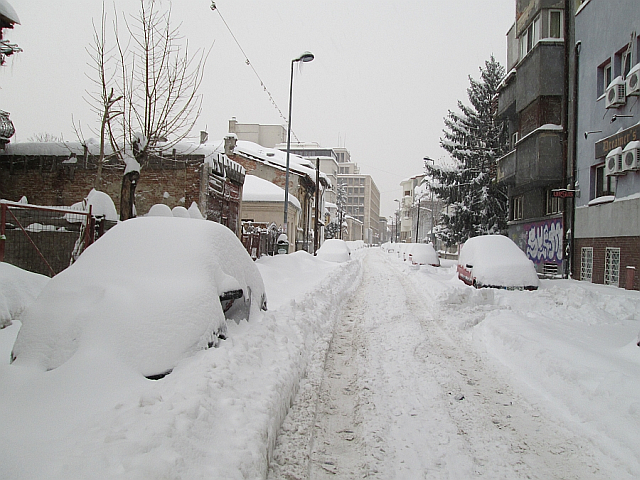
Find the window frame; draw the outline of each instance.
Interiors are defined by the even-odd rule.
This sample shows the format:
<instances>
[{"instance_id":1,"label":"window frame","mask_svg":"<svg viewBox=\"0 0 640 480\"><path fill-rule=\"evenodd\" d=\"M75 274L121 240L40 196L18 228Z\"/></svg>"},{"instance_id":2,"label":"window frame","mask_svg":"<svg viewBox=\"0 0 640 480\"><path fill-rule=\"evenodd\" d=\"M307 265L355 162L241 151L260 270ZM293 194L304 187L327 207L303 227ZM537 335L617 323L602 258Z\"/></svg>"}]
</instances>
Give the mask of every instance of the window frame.
<instances>
[{"instance_id":1,"label":"window frame","mask_svg":"<svg viewBox=\"0 0 640 480\"><path fill-rule=\"evenodd\" d=\"M605 175L605 163L593 166L595 178L595 185L594 198L597 198L605 196L615 196L616 186L615 176L609 176Z\"/></svg>"},{"instance_id":2,"label":"window frame","mask_svg":"<svg viewBox=\"0 0 640 480\"><path fill-rule=\"evenodd\" d=\"M547 16L548 24L546 30L546 38L558 40L564 40L564 11L557 9L550 9L548 12L548 18ZM552 24L552 14L558 14L559 18L558 29L559 29L558 36L552 36L551 32Z\"/></svg>"},{"instance_id":3,"label":"window frame","mask_svg":"<svg viewBox=\"0 0 640 480\"><path fill-rule=\"evenodd\" d=\"M593 282L593 247L582 247L581 250L580 276L580 281L584 281Z\"/></svg>"},{"instance_id":4,"label":"window frame","mask_svg":"<svg viewBox=\"0 0 640 480\"><path fill-rule=\"evenodd\" d=\"M552 189L548 189L546 199L546 215L552 215L564 212L563 206L563 202L561 197L554 197L553 194Z\"/></svg>"},{"instance_id":5,"label":"window frame","mask_svg":"<svg viewBox=\"0 0 640 480\"><path fill-rule=\"evenodd\" d=\"M511 216L513 221L521 220L524 219L524 195L520 195L512 198L512 203Z\"/></svg>"},{"instance_id":6,"label":"window frame","mask_svg":"<svg viewBox=\"0 0 640 480\"><path fill-rule=\"evenodd\" d=\"M605 247L605 254L604 284L619 287L620 273L620 247Z\"/></svg>"}]
</instances>

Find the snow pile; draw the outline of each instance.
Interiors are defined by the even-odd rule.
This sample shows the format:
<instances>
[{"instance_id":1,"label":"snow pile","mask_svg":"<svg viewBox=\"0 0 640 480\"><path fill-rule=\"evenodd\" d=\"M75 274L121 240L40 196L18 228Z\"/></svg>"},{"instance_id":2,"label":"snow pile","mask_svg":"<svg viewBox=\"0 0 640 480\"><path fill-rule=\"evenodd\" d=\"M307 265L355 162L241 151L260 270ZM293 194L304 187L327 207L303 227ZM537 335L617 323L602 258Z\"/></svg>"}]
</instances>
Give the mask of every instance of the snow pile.
<instances>
[{"instance_id":1,"label":"snow pile","mask_svg":"<svg viewBox=\"0 0 640 480\"><path fill-rule=\"evenodd\" d=\"M538 278L533 264L511 239L501 235L487 235L469 238L464 244L459 255L459 264L465 266L472 265L472 273L479 285L512 287L533 286L538 286Z\"/></svg>"},{"instance_id":2,"label":"snow pile","mask_svg":"<svg viewBox=\"0 0 640 480\"><path fill-rule=\"evenodd\" d=\"M104 349L84 349L60 367L48 372L23 366L0 364L0 478L25 479L39 478L58 479L99 477L104 479L191 478L222 478L229 479L264 478L278 430L296 394L305 395L309 390L306 386L309 365L322 365L341 304L358 285L362 270L360 261L341 264L323 262L304 252L261 259L256 263L266 283L271 308L254 321L228 322L228 338L217 348L201 351L180 361L171 374L158 381L146 380ZM193 297L216 296L202 291L196 282L180 277L166 289L161 276L146 279L146 288L154 291L158 300L164 295ZM193 309L181 303L162 316L172 314L176 325L186 325L194 315ZM121 285L120 295L128 297L130 285ZM149 238L135 238L133 242L145 245ZM106 236L82 254L88 255ZM130 260L125 250L121 265ZM117 230L133 220L129 220L111 230ZM145 218L140 221L170 219ZM106 260L102 268L111 269Z\"/></svg>"},{"instance_id":3,"label":"snow pile","mask_svg":"<svg viewBox=\"0 0 640 480\"><path fill-rule=\"evenodd\" d=\"M109 221L118 221L118 216L114 202L109 195L103 192L92 189L88 195L83 201L76 203L71 206L72 209L86 211L91 207L91 212L94 217L102 217ZM71 214L65 214L65 218L71 223L83 221L85 217L69 213Z\"/></svg>"},{"instance_id":4,"label":"snow pile","mask_svg":"<svg viewBox=\"0 0 640 480\"><path fill-rule=\"evenodd\" d=\"M17 319L24 309L31 303L32 303L50 279L45 276L25 271L8 263L0 262L0 329L4 328L12 324L12 321Z\"/></svg>"},{"instance_id":5,"label":"snow pile","mask_svg":"<svg viewBox=\"0 0 640 480\"><path fill-rule=\"evenodd\" d=\"M509 378L534 394L541 408L580 436L590 439L632 477L640 474L640 452L637 448L640 429L640 349L636 344L640 321L640 292L568 280L542 280L538 291L512 291L496 289L475 289L465 286L456 278L455 269L451 267L407 272L421 294L434 302L434 314L448 328L451 335L463 335L480 352L508 371Z\"/></svg>"},{"instance_id":6,"label":"snow pile","mask_svg":"<svg viewBox=\"0 0 640 480\"><path fill-rule=\"evenodd\" d=\"M332 262L348 262L351 258L351 253L349 248L344 240L336 239L327 239L317 251L317 257L322 260Z\"/></svg>"},{"instance_id":7,"label":"snow pile","mask_svg":"<svg viewBox=\"0 0 640 480\"><path fill-rule=\"evenodd\" d=\"M100 350L105 357L112 356L143 375L157 375L172 369L180 359L217 342L216 333L225 330L226 324L219 298L224 292L242 289L248 297L247 284L252 291L252 314L257 314L264 287L257 269L235 235L228 228L213 222L200 222L187 219L150 217L134 219L118 224L85 251L74 264L51 280L34 303L22 315L23 326L14 346L15 364L31 366L47 370L58 368L77 353L84 357Z\"/></svg>"}]
</instances>

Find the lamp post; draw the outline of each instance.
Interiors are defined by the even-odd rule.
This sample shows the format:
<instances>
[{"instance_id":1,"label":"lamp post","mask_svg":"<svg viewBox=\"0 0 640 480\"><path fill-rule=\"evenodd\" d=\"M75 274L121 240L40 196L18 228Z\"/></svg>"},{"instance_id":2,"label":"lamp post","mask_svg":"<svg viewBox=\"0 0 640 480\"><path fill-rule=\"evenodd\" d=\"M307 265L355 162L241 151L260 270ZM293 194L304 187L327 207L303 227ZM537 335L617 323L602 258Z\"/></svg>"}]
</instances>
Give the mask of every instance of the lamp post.
<instances>
[{"instance_id":1,"label":"lamp post","mask_svg":"<svg viewBox=\"0 0 640 480\"><path fill-rule=\"evenodd\" d=\"M401 200L397 199L394 199L395 202L398 202L398 209L396 212L396 236L395 234L396 239L396 243L398 243L398 224L399 220L400 204Z\"/></svg>"},{"instance_id":2,"label":"lamp post","mask_svg":"<svg viewBox=\"0 0 640 480\"><path fill-rule=\"evenodd\" d=\"M288 236L287 222L288 218L288 205L289 183L290 161L290 151L291 129L292 99L293 78L294 72L294 64L298 62L309 62L314 59L314 55L308 51L291 61L290 88L288 122L286 160L285 190L284 207L284 214L283 227Z\"/></svg>"}]
</instances>

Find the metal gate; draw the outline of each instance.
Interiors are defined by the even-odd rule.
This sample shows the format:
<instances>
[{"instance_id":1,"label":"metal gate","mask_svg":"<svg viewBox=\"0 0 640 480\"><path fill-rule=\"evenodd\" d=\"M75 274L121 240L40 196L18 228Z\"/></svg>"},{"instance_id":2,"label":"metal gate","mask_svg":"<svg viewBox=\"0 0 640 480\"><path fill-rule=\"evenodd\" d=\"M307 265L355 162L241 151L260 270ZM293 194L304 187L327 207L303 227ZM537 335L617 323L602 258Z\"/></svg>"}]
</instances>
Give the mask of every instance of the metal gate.
<instances>
[{"instance_id":1,"label":"metal gate","mask_svg":"<svg viewBox=\"0 0 640 480\"><path fill-rule=\"evenodd\" d=\"M87 211L76 210L72 208L37 206L1 200L0 205L0 260L29 271L52 277L66 268L79 256L82 251L94 241L95 233L95 220L91 214L91 208Z\"/></svg>"}]
</instances>

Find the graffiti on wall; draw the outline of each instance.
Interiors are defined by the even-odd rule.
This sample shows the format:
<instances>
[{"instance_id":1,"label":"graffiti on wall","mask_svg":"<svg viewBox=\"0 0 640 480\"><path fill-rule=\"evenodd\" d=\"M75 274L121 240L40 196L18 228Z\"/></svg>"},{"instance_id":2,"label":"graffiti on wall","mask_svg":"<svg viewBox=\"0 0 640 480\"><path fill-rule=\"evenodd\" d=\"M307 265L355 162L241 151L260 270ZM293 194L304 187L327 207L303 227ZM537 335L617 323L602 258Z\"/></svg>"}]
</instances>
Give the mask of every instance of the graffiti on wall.
<instances>
[{"instance_id":1,"label":"graffiti on wall","mask_svg":"<svg viewBox=\"0 0 640 480\"><path fill-rule=\"evenodd\" d=\"M556 218L538 222L527 223L518 225L514 236L512 233L512 238L535 264L539 264L550 263L558 265L562 265L563 255L563 223L561 218Z\"/></svg>"}]
</instances>

